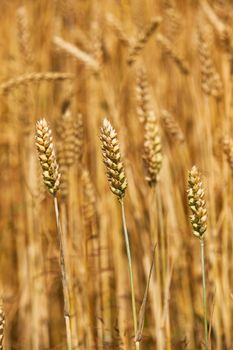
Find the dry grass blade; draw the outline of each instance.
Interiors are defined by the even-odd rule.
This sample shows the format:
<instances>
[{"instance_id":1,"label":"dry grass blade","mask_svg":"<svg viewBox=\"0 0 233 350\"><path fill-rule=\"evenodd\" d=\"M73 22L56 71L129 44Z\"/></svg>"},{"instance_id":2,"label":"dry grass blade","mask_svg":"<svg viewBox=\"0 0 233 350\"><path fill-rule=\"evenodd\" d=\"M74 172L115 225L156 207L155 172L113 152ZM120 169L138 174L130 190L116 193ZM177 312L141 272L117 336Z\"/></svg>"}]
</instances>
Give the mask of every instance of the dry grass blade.
<instances>
[{"instance_id":1,"label":"dry grass blade","mask_svg":"<svg viewBox=\"0 0 233 350\"><path fill-rule=\"evenodd\" d=\"M223 139L222 144L223 142L223 150L226 156L228 164L231 170L231 171L233 175L233 143L232 139L227 136L226 135Z\"/></svg>"},{"instance_id":2,"label":"dry grass blade","mask_svg":"<svg viewBox=\"0 0 233 350\"><path fill-rule=\"evenodd\" d=\"M156 243L153 249L153 255L152 262L150 268L149 274L147 280L146 288L144 294L142 303L140 309L138 319L138 326L137 333L135 338L135 342L139 342L141 341L144 327L145 316L147 299L148 298L148 294L152 273L154 266L154 262L155 250L157 245Z\"/></svg>"}]
</instances>

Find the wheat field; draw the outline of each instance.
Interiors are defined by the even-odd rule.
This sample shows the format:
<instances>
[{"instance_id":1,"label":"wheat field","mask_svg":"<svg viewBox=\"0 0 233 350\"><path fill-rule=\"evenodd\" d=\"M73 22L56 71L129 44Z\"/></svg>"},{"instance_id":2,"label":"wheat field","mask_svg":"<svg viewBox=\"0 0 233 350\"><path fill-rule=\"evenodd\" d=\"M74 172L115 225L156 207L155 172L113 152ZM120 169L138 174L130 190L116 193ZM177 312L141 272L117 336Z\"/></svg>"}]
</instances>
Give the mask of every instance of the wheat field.
<instances>
[{"instance_id":1,"label":"wheat field","mask_svg":"<svg viewBox=\"0 0 233 350\"><path fill-rule=\"evenodd\" d=\"M0 248L0 349L9 350L92 350L118 349L127 350L179 350L183 349L228 350L233 349L233 204L233 3L229 0L16 0L1 0L0 77Z\"/></svg>"}]
</instances>

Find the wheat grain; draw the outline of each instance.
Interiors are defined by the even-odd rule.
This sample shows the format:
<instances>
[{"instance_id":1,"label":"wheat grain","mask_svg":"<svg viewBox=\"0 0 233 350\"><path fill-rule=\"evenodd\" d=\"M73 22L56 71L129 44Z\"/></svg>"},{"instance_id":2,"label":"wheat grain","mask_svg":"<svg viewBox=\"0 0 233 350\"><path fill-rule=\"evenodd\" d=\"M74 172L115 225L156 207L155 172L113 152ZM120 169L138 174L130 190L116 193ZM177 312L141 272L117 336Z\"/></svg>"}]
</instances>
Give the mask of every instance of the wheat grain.
<instances>
[{"instance_id":1,"label":"wheat grain","mask_svg":"<svg viewBox=\"0 0 233 350\"><path fill-rule=\"evenodd\" d=\"M107 176L109 183L110 188L113 193L120 199L124 197L127 186L127 181L123 165L121 161L121 157L120 153L119 144L116 131L115 130L107 119L104 119L101 131L100 137L102 145L101 144L102 150L103 160L106 167Z\"/></svg>"},{"instance_id":2,"label":"wheat grain","mask_svg":"<svg viewBox=\"0 0 233 350\"><path fill-rule=\"evenodd\" d=\"M55 195L59 188L60 182L60 174L58 166L56 159L51 131L46 120L41 118L36 124L36 143L40 164L41 164L44 183L47 187L49 191L52 195Z\"/></svg>"},{"instance_id":3,"label":"wheat grain","mask_svg":"<svg viewBox=\"0 0 233 350\"><path fill-rule=\"evenodd\" d=\"M207 212L205 198L205 194L201 180L200 174L196 166L193 166L189 173L188 188L188 198L189 206L192 212L192 214L190 218L193 229L193 234L200 239L202 239L205 232L207 228Z\"/></svg>"}]
</instances>

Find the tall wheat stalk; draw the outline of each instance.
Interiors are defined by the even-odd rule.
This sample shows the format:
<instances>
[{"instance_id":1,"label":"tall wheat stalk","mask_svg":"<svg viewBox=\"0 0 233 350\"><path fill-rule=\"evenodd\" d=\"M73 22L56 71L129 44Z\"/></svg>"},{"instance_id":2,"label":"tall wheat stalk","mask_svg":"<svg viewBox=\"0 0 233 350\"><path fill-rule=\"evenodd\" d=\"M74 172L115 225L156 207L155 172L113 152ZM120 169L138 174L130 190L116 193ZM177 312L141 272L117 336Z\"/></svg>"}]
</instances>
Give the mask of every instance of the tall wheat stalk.
<instances>
[{"instance_id":1,"label":"tall wheat stalk","mask_svg":"<svg viewBox=\"0 0 233 350\"><path fill-rule=\"evenodd\" d=\"M49 191L53 197L56 220L58 240L59 244L60 258L60 265L62 282L64 302L64 315L66 330L67 350L72 350L71 324L70 315L70 304L68 282L67 271L65 262L63 240L62 233L62 229L59 210L57 197L56 195L59 188L60 182L60 175L53 144L52 133L45 119L37 121L36 128L36 144L38 152L39 160L42 168L43 180Z\"/></svg>"},{"instance_id":2,"label":"tall wheat stalk","mask_svg":"<svg viewBox=\"0 0 233 350\"><path fill-rule=\"evenodd\" d=\"M127 229L125 212L124 203L124 199L125 193L127 186L127 181L123 165L121 161L121 157L120 153L119 144L116 131L115 130L107 119L104 119L100 137L102 144L102 151L103 159L106 169L108 179L111 191L116 195L120 203L121 207L121 216L126 249L127 254L131 291L131 296L133 319L135 338L137 334L137 316L135 296L135 292L133 274L131 253L130 246L129 238ZM136 340L135 345L136 349L139 350L140 348L140 343Z\"/></svg>"},{"instance_id":3,"label":"tall wheat stalk","mask_svg":"<svg viewBox=\"0 0 233 350\"><path fill-rule=\"evenodd\" d=\"M205 194L201 180L199 172L196 166L193 166L189 173L188 188L188 198L189 204L192 214L190 218L193 229L193 234L199 238L201 247L201 256L202 278L203 298L204 320L204 324L205 346L208 350L208 337L207 314L206 287L205 268L204 240L204 234L207 228L207 212L205 200Z\"/></svg>"}]
</instances>

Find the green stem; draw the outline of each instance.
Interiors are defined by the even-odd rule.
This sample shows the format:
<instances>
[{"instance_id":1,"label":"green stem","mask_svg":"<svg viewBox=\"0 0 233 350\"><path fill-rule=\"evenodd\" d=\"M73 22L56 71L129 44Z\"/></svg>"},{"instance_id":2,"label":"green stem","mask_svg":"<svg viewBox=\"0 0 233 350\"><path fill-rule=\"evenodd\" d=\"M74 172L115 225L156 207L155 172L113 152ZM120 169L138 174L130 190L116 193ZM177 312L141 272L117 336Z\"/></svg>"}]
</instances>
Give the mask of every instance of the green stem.
<instances>
[{"instance_id":1,"label":"green stem","mask_svg":"<svg viewBox=\"0 0 233 350\"><path fill-rule=\"evenodd\" d=\"M134 330L135 336L136 338L137 330L137 314L136 310L135 293L133 278L132 262L131 255L129 239L126 223L125 211L124 206L124 200L120 198L121 210L122 222L124 235L126 248L128 261L128 265L130 278L131 294L132 308L133 316ZM135 346L136 346L136 350L140 350L140 343L136 341Z\"/></svg>"},{"instance_id":2,"label":"green stem","mask_svg":"<svg viewBox=\"0 0 233 350\"><path fill-rule=\"evenodd\" d=\"M203 298L204 316L204 323L205 341L205 346L207 350L208 348L208 335L207 318L207 310L206 293L206 286L205 269L205 263L204 246L204 239L201 239L201 254L202 272L202 276L203 294Z\"/></svg>"},{"instance_id":3,"label":"green stem","mask_svg":"<svg viewBox=\"0 0 233 350\"><path fill-rule=\"evenodd\" d=\"M64 316L66 329L67 349L68 350L72 350L72 341L71 332L70 311L70 306L69 295L68 282L66 266L65 267L64 248L62 238L62 229L59 211L57 198L58 197L54 196L54 205L56 217L57 231L59 244L60 256L60 265L62 281L63 292L64 302Z\"/></svg>"}]
</instances>

